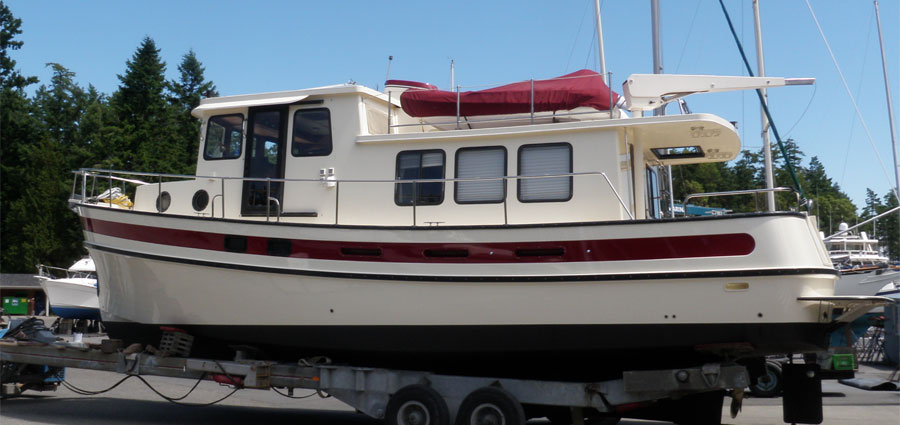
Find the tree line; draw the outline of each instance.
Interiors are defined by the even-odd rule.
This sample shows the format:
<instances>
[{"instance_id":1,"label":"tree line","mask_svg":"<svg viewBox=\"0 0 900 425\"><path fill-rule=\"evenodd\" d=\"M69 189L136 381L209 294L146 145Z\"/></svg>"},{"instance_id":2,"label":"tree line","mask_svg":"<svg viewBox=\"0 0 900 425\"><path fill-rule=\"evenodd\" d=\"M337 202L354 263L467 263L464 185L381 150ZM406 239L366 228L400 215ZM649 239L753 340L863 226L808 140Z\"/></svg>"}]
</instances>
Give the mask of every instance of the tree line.
<instances>
[{"instance_id":1,"label":"tree line","mask_svg":"<svg viewBox=\"0 0 900 425\"><path fill-rule=\"evenodd\" d=\"M144 38L131 58L127 60L116 91L107 96L91 85L85 88L75 82L76 74L57 62L47 64L52 70L52 78L43 83L18 71L10 53L24 46L19 39L21 22L0 0L0 187L0 271L8 273L30 273L40 263L65 267L84 254L82 230L76 215L69 210L67 202L72 190L73 171L84 167L193 175L198 151L200 122L189 114L202 97L217 96L215 85L204 77L204 68L193 50L184 54L178 68L178 79L166 80L166 66L152 37ZM861 213L826 173L823 164L813 155L808 165L799 169L798 178L808 197L814 201L812 211L819 217L819 229L829 235L842 221L852 224L897 205L897 199L890 193L880 197L870 190ZM764 187L761 152L745 151L733 164L713 163L673 167L674 197L679 200L691 193L735 190ZM900 257L900 230L895 215L865 228L888 244L891 259ZM752 196L697 199L697 204L728 209L737 212L756 210L757 205ZM782 156L776 153L776 180L779 185L792 186ZM805 155L789 140L787 150L793 164L800 164ZM787 194L778 194L780 206L790 206L792 201ZM26 87L38 85L33 95L27 96Z\"/></svg>"},{"instance_id":2,"label":"tree line","mask_svg":"<svg viewBox=\"0 0 900 425\"><path fill-rule=\"evenodd\" d=\"M834 234L842 221L852 226L893 208L899 204L892 190L880 197L874 191L867 189L866 203L859 214L851 200L827 174L824 165L813 155L806 166L800 165L805 155L792 139L784 140L785 149L795 170L799 186L803 190L805 199L813 201L811 205L798 205L794 194L781 192L776 194L776 203L780 210L805 210L817 217L819 230L827 236ZM697 193L730 191L765 187L764 157L761 147L759 151L743 150L740 158L732 163L709 163L675 166L672 173L675 199L684 199L688 194ZM874 222L861 226L858 231L867 231L870 238L877 238L886 249L888 257L896 261L900 256L900 222L897 214L890 214ZM747 212L765 209L765 196L748 196L696 198L690 203L711 207L722 208L735 212ZM773 168L776 187L798 187L792 179L779 149L773 149Z\"/></svg>"},{"instance_id":3,"label":"tree line","mask_svg":"<svg viewBox=\"0 0 900 425\"><path fill-rule=\"evenodd\" d=\"M100 92L91 85L85 88L75 82L75 73L58 63L47 63L53 72L50 81L42 83L36 77L23 75L9 53L23 47L23 41L17 40L22 22L0 1L0 138L2 157L0 164L0 245L0 272L32 273L38 263L64 267L85 254L82 231L77 216L68 208L67 201L72 191L73 171L82 168L96 168L182 174L193 174L198 150L200 122L189 114L203 96L216 96L214 83L205 79L203 66L193 50L184 54L178 68L178 79L166 80L166 66L154 41L149 37L144 38L131 58L127 60L116 91L109 95ZM39 85L30 98L24 89L33 85Z\"/></svg>"}]
</instances>

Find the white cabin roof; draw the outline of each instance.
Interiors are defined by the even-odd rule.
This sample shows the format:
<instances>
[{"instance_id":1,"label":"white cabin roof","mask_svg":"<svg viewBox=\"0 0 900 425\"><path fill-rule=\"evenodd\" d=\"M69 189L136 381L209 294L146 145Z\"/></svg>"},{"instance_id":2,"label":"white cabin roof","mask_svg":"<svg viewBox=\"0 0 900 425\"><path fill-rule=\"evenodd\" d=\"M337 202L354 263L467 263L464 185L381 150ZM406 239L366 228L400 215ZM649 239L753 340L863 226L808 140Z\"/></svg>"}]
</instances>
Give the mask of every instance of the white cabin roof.
<instances>
[{"instance_id":1,"label":"white cabin roof","mask_svg":"<svg viewBox=\"0 0 900 425\"><path fill-rule=\"evenodd\" d=\"M192 115L197 118L203 118L221 110L269 105L278 105L289 104L301 101L310 96L327 95L360 94L388 101L386 95L364 86L352 84L342 84L305 89L264 93L206 98L202 99L199 106L192 110ZM399 107L399 98L396 103Z\"/></svg>"}]
</instances>

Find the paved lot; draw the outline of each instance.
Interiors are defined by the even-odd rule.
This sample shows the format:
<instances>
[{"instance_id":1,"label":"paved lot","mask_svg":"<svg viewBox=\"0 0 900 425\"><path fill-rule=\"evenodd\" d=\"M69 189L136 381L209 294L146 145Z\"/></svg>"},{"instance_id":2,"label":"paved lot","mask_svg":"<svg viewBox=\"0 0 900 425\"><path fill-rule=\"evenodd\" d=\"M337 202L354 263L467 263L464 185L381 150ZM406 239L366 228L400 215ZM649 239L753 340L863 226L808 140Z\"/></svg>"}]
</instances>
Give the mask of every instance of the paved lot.
<instances>
[{"instance_id":1,"label":"paved lot","mask_svg":"<svg viewBox=\"0 0 900 425\"><path fill-rule=\"evenodd\" d=\"M342 424L379 424L333 399L322 399L316 396L301 400L290 400L271 391L241 390L218 405L206 407L178 406L163 400L137 379L131 378L109 393L96 396L81 396L63 388L54 393L28 393L23 397L0 401L0 423L7 425L34 424L163 424L186 423L227 425L248 423L329 425ZM827 381L822 385L825 392L825 425L900 425L900 392L869 392L842 385L833 381ZM780 399L750 399L745 400L744 409L736 419L725 416L722 423L740 425L782 424ZM68 369L67 380L83 389L96 390L108 387L121 379L121 375L104 372ZM171 397L178 397L186 393L195 382L171 378L147 377L148 382L163 393ZM204 381L185 402L206 403L222 397L230 392L228 388ZM859 377L886 376L887 372L864 365ZM622 420L623 425L665 424L661 422ZM294 396L309 394L298 390ZM547 423L535 419L534 424Z\"/></svg>"}]
</instances>

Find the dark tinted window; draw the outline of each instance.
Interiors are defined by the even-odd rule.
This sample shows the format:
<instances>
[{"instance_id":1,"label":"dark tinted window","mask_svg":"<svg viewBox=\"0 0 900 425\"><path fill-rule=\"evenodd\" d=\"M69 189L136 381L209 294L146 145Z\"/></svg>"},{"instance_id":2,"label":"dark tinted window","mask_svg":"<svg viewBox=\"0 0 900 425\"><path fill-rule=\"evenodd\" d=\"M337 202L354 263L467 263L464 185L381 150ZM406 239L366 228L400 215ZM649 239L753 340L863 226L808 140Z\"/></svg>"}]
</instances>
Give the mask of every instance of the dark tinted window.
<instances>
[{"instance_id":1,"label":"dark tinted window","mask_svg":"<svg viewBox=\"0 0 900 425\"><path fill-rule=\"evenodd\" d=\"M235 159L241 157L243 133L243 115L239 114L230 114L210 117L207 124L207 130L204 148L203 156L205 160L228 159Z\"/></svg>"},{"instance_id":2,"label":"dark tinted window","mask_svg":"<svg viewBox=\"0 0 900 425\"><path fill-rule=\"evenodd\" d=\"M293 128L291 150L292 155L296 157L315 156L328 156L332 151L332 136L329 110L325 108L319 108L315 109L302 109L295 112L293 119Z\"/></svg>"},{"instance_id":3,"label":"dark tinted window","mask_svg":"<svg viewBox=\"0 0 900 425\"><path fill-rule=\"evenodd\" d=\"M430 150L428 151L407 151L399 153L397 159L396 180L403 180L444 179L445 155L442 150ZM442 203L444 192L444 182L420 183L398 183L395 187L395 201L397 205L405 206L412 205L437 205Z\"/></svg>"}]
</instances>

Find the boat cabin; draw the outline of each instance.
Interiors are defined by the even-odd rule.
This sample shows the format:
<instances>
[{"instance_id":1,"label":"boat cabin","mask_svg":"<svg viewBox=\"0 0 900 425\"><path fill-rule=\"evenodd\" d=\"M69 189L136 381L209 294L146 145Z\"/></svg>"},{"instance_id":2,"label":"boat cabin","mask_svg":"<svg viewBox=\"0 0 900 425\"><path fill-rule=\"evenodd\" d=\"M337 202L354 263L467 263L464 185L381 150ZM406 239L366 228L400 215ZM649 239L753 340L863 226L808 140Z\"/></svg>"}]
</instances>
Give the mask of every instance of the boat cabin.
<instances>
[{"instance_id":1,"label":"boat cabin","mask_svg":"<svg viewBox=\"0 0 900 425\"><path fill-rule=\"evenodd\" d=\"M608 89L598 74L589 73L562 80L567 85L584 82L594 84L583 97L574 87L557 87L558 79L517 83L499 94L445 92L428 85L405 81L390 81L383 93L353 83L293 91L203 99L192 114L202 121L196 178L178 180L166 177L148 178L135 192L134 210L203 217L332 225L411 226L505 225L660 218L666 208L659 203L666 180L659 174L660 166L732 160L740 150L740 140L733 124L709 113L643 117L641 108L631 108L633 117L624 112L625 104L637 102L638 96L622 98Z\"/></svg>"}]
</instances>

